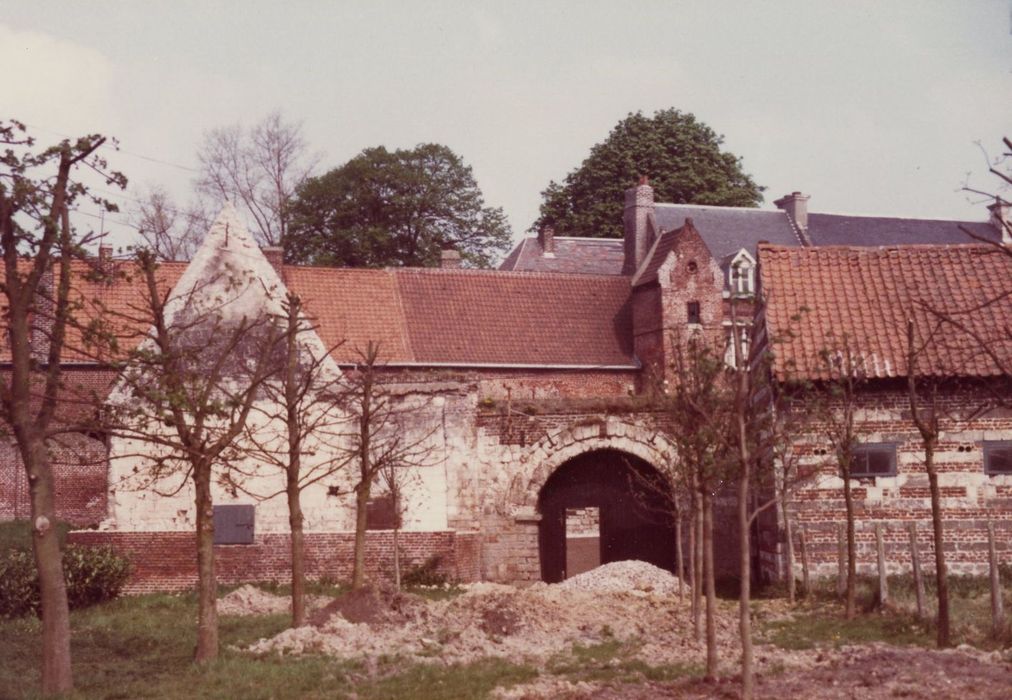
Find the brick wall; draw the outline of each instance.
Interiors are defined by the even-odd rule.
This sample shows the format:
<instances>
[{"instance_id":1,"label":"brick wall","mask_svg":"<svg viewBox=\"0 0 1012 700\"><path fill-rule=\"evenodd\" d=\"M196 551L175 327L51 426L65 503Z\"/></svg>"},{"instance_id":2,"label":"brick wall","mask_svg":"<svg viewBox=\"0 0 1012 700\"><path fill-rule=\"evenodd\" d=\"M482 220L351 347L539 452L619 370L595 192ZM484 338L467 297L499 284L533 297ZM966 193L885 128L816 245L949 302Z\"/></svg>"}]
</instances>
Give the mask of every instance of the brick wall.
<instances>
[{"instance_id":1,"label":"brick wall","mask_svg":"<svg viewBox=\"0 0 1012 700\"><path fill-rule=\"evenodd\" d=\"M68 542L87 545L110 545L130 559L133 570L124 591L129 594L191 589L197 581L195 539L194 532L142 532L76 531L69 534ZM288 581L290 577L290 539L288 534L257 534L252 545L215 545L217 577L222 584L262 581ZM399 536L402 572L425 562L432 554L441 556L439 571L456 581L472 581L478 579L480 547L476 533L435 532L401 532ZM305 559L307 576L311 579L349 580L351 575L354 532L336 533L307 533L305 537ZM374 580L391 580L393 570L393 531L368 531L366 538L366 557L367 575Z\"/></svg>"},{"instance_id":2,"label":"brick wall","mask_svg":"<svg viewBox=\"0 0 1012 700\"><path fill-rule=\"evenodd\" d=\"M983 468L983 440L1012 440L1012 411L1005 409L982 410L987 393L980 385L951 384L941 390L938 403L943 433L934 456L939 477L947 565L953 574L983 574L987 567L987 521L994 522L1001 561L1012 561L1012 475L986 475ZM859 441L897 443L897 475L852 480L857 528L858 570L872 573L876 568L875 524L883 524L887 563L891 572L910 569L908 524L915 522L922 566L931 571L934 559L929 489L920 436L911 420L907 396L902 384L880 381L861 390L855 424ZM795 538L802 528L806 529L810 562L816 575L836 576L838 527L846 521L843 489L834 452L815 424L812 432L798 439L805 464L819 469L819 481L799 492L794 502ZM767 574L781 565L782 531L775 541L764 540L762 554Z\"/></svg>"},{"instance_id":3,"label":"brick wall","mask_svg":"<svg viewBox=\"0 0 1012 700\"><path fill-rule=\"evenodd\" d=\"M81 434L68 434L60 437L59 442L51 447L56 498L57 517L79 527L94 525L107 516L107 458L105 445L97 440ZM31 516L30 496L25 471L16 445L4 441L0 446L0 520L27 519Z\"/></svg>"}]
</instances>

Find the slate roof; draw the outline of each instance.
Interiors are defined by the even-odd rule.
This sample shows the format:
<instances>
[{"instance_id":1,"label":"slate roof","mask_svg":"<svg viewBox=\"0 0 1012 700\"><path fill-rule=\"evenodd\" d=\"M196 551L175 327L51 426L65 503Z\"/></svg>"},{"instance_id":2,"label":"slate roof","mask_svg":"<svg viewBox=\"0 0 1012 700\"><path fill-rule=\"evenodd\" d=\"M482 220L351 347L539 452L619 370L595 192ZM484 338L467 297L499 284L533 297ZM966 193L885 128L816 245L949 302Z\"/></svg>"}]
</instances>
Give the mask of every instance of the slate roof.
<instances>
[{"instance_id":1,"label":"slate roof","mask_svg":"<svg viewBox=\"0 0 1012 700\"><path fill-rule=\"evenodd\" d=\"M488 270L399 268L368 270L336 268L304 268L285 266L285 280L290 289L303 297L307 311L319 325L320 336L329 347L344 341L332 354L341 365L357 361L357 352L371 340L381 342L381 360L391 364L471 366L511 365L634 368L628 279L620 276L573 275L553 273L514 273Z\"/></svg>"},{"instance_id":2,"label":"slate roof","mask_svg":"<svg viewBox=\"0 0 1012 700\"><path fill-rule=\"evenodd\" d=\"M604 275L621 275L624 257L624 242L620 239L564 237L558 236L554 237L555 251L553 256L545 256L542 246L536 236L530 236L520 242L498 268L504 271L522 271Z\"/></svg>"},{"instance_id":3,"label":"slate roof","mask_svg":"<svg viewBox=\"0 0 1012 700\"><path fill-rule=\"evenodd\" d=\"M765 303L765 317L769 335L784 340L776 346L774 370L780 379L791 377L819 380L830 378L830 370L821 353L843 349L843 336L849 349L862 358L863 373L873 378L904 377L907 373L907 318L913 318L918 339L932 335L918 363L919 375L988 377L1002 374L998 365L982 349L979 337L1007 368L1012 360L1012 338L1009 334L1009 320L1012 316L1012 255L991 245L963 245L948 246L826 247L805 248L762 245L759 249L760 284ZM940 322L937 313L948 314L963 327Z\"/></svg>"},{"instance_id":4,"label":"slate roof","mask_svg":"<svg viewBox=\"0 0 1012 700\"><path fill-rule=\"evenodd\" d=\"M998 240L998 230L987 222L964 222L952 220L941 220L811 213L808 217L809 225L808 235L815 246L842 245L871 246L905 244L964 244L977 242L958 227L963 226L987 240Z\"/></svg>"},{"instance_id":5,"label":"slate roof","mask_svg":"<svg viewBox=\"0 0 1012 700\"><path fill-rule=\"evenodd\" d=\"M800 246L801 242L794 230L785 211L740 207L725 207L683 204L666 204L660 203L655 205L655 219L659 231L666 232L681 228L688 217L692 219L694 227L703 239L715 260L720 261L736 253L744 247L754 254L759 241L786 246Z\"/></svg>"}]
</instances>

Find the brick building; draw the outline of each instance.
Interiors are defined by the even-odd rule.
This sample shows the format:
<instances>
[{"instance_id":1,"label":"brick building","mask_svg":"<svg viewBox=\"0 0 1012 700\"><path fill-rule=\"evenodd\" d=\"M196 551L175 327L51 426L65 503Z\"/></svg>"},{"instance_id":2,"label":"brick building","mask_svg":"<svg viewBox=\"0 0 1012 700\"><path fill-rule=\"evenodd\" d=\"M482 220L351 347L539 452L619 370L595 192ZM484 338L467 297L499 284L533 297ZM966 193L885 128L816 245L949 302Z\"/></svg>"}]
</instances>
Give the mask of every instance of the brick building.
<instances>
[{"instance_id":1,"label":"brick building","mask_svg":"<svg viewBox=\"0 0 1012 700\"><path fill-rule=\"evenodd\" d=\"M877 289L871 278L841 279L835 287L817 286L823 259L841 243L865 247L966 243L958 223L807 213L807 197L796 192L778 201L778 211L653 203L653 190L645 182L627 192L624 241L554 236L550 229L520 242L498 271L460 269L451 253L441 269L362 270L281 265L279 250L258 250L233 212L223 212L190 265L171 263L162 267L165 290L197 283L223 267L246 278L245 305L273 308L288 290L300 297L338 371L347 371L366 342L380 342L386 391L415 416L415 428L430 441L431 463L414 467L400 541L410 565L438 554L440 567L455 578L511 581L558 580L569 574L578 547L580 569L596 562L638 557L671 568L674 564L673 529L653 495L636 491L636 478L677 457L664 432L664 418L641 400L670 374L671 342L684 329L752 339L754 319L772 318L781 284L791 299L835 305L831 290L846 297L851 283ZM131 484L132 475L145 467L139 450L121 439L82 435L109 458L61 465L57 488L64 517L87 528L71 535L81 542L108 542L128 552L136 563L132 590L186 587L194 582L192 497L186 488L169 497ZM282 579L287 575L287 516L283 496L258 500L221 488L214 494L223 522L218 554L221 580ZM350 572L352 503L332 479L304 492L309 575L344 577ZM954 522L980 522L967 503L990 498L986 517L1012 519L1008 500L1012 476L983 474L984 448L1011 438L1005 417L981 418L954 449L968 471L979 470L979 488L963 493ZM797 517L811 523L821 568L828 568L829 526L839 515L834 498L840 484L828 480L803 497ZM907 480L866 488L867 520L879 517L873 506L894 488L908 519L928 518L912 456L900 458ZM83 275L77 283L83 298L126 309L138 293L131 275ZM6 450L1 474L0 518L27 515L24 477L13 451ZM367 539L369 567L378 576L392 568L392 532L374 528ZM72 364L79 384L108 389L115 381L99 358L80 356ZM813 254L817 264L804 268L808 281L761 272L794 251ZM717 523L718 566L727 573L735 571L734 520L722 517ZM773 521L760 536L764 569L778 570L780 529ZM875 384L866 395L870 404L897 405L898 397ZM1000 229L989 223L963 223L976 234L996 241ZM267 485L280 477L263 469L258 477ZM980 388L960 389L971 401ZM953 541L972 530L953 528ZM758 288L772 306L756 303ZM893 421L906 421L898 407Z\"/></svg>"}]
</instances>

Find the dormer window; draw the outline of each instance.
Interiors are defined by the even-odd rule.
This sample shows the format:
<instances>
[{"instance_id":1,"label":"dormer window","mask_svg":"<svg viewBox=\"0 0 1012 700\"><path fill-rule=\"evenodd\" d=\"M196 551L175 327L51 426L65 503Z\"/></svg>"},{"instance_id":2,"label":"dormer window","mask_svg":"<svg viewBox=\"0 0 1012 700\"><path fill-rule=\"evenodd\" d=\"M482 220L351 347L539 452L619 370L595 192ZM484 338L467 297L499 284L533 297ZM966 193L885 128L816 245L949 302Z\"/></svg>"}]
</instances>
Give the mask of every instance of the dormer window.
<instances>
[{"instance_id":1,"label":"dormer window","mask_svg":"<svg viewBox=\"0 0 1012 700\"><path fill-rule=\"evenodd\" d=\"M728 275L727 282L731 297L752 296L755 292L755 260L747 250L741 249L732 259L728 268Z\"/></svg>"}]
</instances>

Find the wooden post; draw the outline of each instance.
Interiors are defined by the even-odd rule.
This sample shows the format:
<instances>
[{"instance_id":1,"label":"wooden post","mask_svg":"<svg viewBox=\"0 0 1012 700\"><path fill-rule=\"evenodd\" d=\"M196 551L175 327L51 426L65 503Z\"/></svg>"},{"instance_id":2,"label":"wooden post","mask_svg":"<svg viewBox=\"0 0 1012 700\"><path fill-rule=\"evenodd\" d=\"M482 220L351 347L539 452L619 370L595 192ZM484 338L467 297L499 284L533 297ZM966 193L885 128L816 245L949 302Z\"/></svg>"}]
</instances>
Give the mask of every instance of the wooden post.
<instances>
[{"instance_id":1,"label":"wooden post","mask_svg":"<svg viewBox=\"0 0 1012 700\"><path fill-rule=\"evenodd\" d=\"M800 551L802 562L802 594L807 598L810 594L810 575L808 554L807 545L807 527L803 525L800 531Z\"/></svg>"},{"instance_id":2,"label":"wooden post","mask_svg":"<svg viewBox=\"0 0 1012 700\"><path fill-rule=\"evenodd\" d=\"M836 589L837 595L841 597L846 593L847 587L847 542L845 524L840 524L837 529L838 549L838 576Z\"/></svg>"},{"instance_id":3,"label":"wooden post","mask_svg":"<svg viewBox=\"0 0 1012 700\"><path fill-rule=\"evenodd\" d=\"M881 523L876 523L875 528L877 555L877 560L879 579L879 599L880 607L884 608L888 601L888 587L885 557L883 534L883 527Z\"/></svg>"},{"instance_id":4,"label":"wooden post","mask_svg":"<svg viewBox=\"0 0 1012 700\"><path fill-rule=\"evenodd\" d=\"M1003 631L1005 623L1003 607L1001 582L997 556L993 521L987 523L989 551L992 619L992 634L997 639Z\"/></svg>"},{"instance_id":5,"label":"wooden post","mask_svg":"<svg viewBox=\"0 0 1012 700\"><path fill-rule=\"evenodd\" d=\"M917 612L918 618L922 620L926 619L925 598L925 588L920 566L919 555L919 550L917 542L917 525L915 521L911 521L908 526L910 545L910 552L912 568L912 574L914 582L916 597Z\"/></svg>"}]
</instances>

